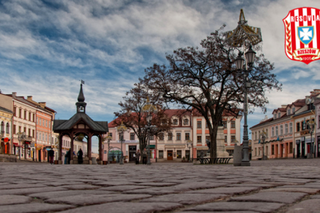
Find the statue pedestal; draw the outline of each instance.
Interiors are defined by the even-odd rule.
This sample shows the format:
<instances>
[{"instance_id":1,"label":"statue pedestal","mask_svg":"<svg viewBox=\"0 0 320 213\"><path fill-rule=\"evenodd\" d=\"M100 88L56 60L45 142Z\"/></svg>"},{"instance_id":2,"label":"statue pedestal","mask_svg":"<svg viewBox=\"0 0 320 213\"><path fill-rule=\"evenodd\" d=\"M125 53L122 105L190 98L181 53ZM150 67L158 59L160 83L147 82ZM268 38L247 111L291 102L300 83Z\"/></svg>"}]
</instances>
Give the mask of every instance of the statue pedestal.
<instances>
[{"instance_id":1,"label":"statue pedestal","mask_svg":"<svg viewBox=\"0 0 320 213\"><path fill-rule=\"evenodd\" d=\"M219 126L218 128L217 135L217 141L216 139L217 145L217 157L220 158L226 157L230 157L229 154L226 150L224 139L224 128L223 126Z\"/></svg>"}]
</instances>

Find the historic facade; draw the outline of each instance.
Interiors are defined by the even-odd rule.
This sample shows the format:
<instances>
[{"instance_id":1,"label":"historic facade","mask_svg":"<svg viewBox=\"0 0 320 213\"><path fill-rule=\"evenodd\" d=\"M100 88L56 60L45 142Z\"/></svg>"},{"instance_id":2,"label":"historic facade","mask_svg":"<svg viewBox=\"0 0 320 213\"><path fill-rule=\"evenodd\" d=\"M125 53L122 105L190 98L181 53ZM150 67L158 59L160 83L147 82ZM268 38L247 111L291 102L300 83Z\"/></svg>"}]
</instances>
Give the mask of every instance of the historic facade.
<instances>
[{"instance_id":1,"label":"historic facade","mask_svg":"<svg viewBox=\"0 0 320 213\"><path fill-rule=\"evenodd\" d=\"M13 109L12 98L2 94L0 94L0 154L10 154L12 153L11 149L12 145L12 125Z\"/></svg>"}]
</instances>

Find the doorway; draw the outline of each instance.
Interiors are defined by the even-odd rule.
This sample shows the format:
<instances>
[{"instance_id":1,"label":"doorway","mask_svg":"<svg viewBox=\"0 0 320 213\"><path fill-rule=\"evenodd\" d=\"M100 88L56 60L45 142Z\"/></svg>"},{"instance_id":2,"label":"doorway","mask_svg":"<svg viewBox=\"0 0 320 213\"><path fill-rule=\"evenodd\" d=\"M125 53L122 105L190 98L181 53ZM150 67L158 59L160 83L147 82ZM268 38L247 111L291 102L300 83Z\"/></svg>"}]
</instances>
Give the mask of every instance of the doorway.
<instances>
[{"instance_id":1,"label":"doorway","mask_svg":"<svg viewBox=\"0 0 320 213\"><path fill-rule=\"evenodd\" d=\"M41 162L41 150L38 150L38 161Z\"/></svg>"},{"instance_id":2,"label":"doorway","mask_svg":"<svg viewBox=\"0 0 320 213\"><path fill-rule=\"evenodd\" d=\"M173 160L173 151L172 150L168 150L167 153L167 160Z\"/></svg>"},{"instance_id":3,"label":"doorway","mask_svg":"<svg viewBox=\"0 0 320 213\"><path fill-rule=\"evenodd\" d=\"M303 140L302 145L301 158L305 158L305 143Z\"/></svg>"},{"instance_id":4,"label":"doorway","mask_svg":"<svg viewBox=\"0 0 320 213\"><path fill-rule=\"evenodd\" d=\"M280 158L283 158L283 144L281 144L280 147Z\"/></svg>"},{"instance_id":5,"label":"doorway","mask_svg":"<svg viewBox=\"0 0 320 213\"><path fill-rule=\"evenodd\" d=\"M133 156L136 152L136 146L135 145L133 146L129 146L129 162L134 162L136 158Z\"/></svg>"}]
</instances>

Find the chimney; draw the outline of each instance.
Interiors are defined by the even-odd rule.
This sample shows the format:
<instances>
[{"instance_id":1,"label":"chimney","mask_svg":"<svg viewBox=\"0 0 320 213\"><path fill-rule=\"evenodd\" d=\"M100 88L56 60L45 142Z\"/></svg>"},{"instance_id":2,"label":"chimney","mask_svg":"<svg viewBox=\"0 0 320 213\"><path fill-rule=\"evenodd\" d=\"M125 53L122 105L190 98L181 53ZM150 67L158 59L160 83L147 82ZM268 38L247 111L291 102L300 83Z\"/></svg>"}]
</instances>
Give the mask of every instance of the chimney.
<instances>
[{"instance_id":1,"label":"chimney","mask_svg":"<svg viewBox=\"0 0 320 213\"><path fill-rule=\"evenodd\" d=\"M288 106L286 105L281 105L281 108L286 108Z\"/></svg>"},{"instance_id":2,"label":"chimney","mask_svg":"<svg viewBox=\"0 0 320 213\"><path fill-rule=\"evenodd\" d=\"M15 97L16 97L17 92L16 94L16 92L12 92L12 96Z\"/></svg>"},{"instance_id":3,"label":"chimney","mask_svg":"<svg viewBox=\"0 0 320 213\"><path fill-rule=\"evenodd\" d=\"M33 101L32 98L32 96L27 96L27 100L29 101Z\"/></svg>"},{"instance_id":4,"label":"chimney","mask_svg":"<svg viewBox=\"0 0 320 213\"><path fill-rule=\"evenodd\" d=\"M46 102L39 102L40 107L45 108L46 106Z\"/></svg>"}]
</instances>

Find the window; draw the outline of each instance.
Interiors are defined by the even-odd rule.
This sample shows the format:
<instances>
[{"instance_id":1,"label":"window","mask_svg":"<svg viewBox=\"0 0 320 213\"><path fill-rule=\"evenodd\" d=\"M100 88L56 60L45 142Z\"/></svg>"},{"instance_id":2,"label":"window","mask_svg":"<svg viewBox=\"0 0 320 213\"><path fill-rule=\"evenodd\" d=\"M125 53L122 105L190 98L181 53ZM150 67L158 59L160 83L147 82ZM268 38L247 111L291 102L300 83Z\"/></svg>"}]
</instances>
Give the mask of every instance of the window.
<instances>
[{"instance_id":1,"label":"window","mask_svg":"<svg viewBox=\"0 0 320 213\"><path fill-rule=\"evenodd\" d=\"M16 116L17 115L16 110L17 110L15 106L13 108L13 116Z\"/></svg>"},{"instance_id":2,"label":"window","mask_svg":"<svg viewBox=\"0 0 320 213\"><path fill-rule=\"evenodd\" d=\"M26 121L27 117L27 113L25 109L24 111L24 118Z\"/></svg>"},{"instance_id":3,"label":"window","mask_svg":"<svg viewBox=\"0 0 320 213\"><path fill-rule=\"evenodd\" d=\"M107 154L107 150L104 150L104 154Z\"/></svg>"},{"instance_id":4,"label":"window","mask_svg":"<svg viewBox=\"0 0 320 213\"><path fill-rule=\"evenodd\" d=\"M305 130L306 128L306 122L302 121L301 124L301 130Z\"/></svg>"},{"instance_id":5,"label":"window","mask_svg":"<svg viewBox=\"0 0 320 213\"><path fill-rule=\"evenodd\" d=\"M268 137L268 129L266 129L266 137Z\"/></svg>"},{"instance_id":6,"label":"window","mask_svg":"<svg viewBox=\"0 0 320 213\"><path fill-rule=\"evenodd\" d=\"M255 132L255 140L257 140L257 132Z\"/></svg>"},{"instance_id":7,"label":"window","mask_svg":"<svg viewBox=\"0 0 320 213\"><path fill-rule=\"evenodd\" d=\"M183 124L185 125L189 125L189 120L188 119L184 119Z\"/></svg>"},{"instance_id":8,"label":"window","mask_svg":"<svg viewBox=\"0 0 320 213\"><path fill-rule=\"evenodd\" d=\"M299 121L296 125L297 132L301 131L300 130L300 125Z\"/></svg>"},{"instance_id":9,"label":"window","mask_svg":"<svg viewBox=\"0 0 320 213\"><path fill-rule=\"evenodd\" d=\"M292 110L292 114L296 113L295 112L295 107L293 107Z\"/></svg>"},{"instance_id":10,"label":"window","mask_svg":"<svg viewBox=\"0 0 320 213\"><path fill-rule=\"evenodd\" d=\"M159 133L159 140L164 140L164 133Z\"/></svg>"},{"instance_id":11,"label":"window","mask_svg":"<svg viewBox=\"0 0 320 213\"><path fill-rule=\"evenodd\" d=\"M176 140L180 141L181 139L181 133L176 133Z\"/></svg>"},{"instance_id":12,"label":"window","mask_svg":"<svg viewBox=\"0 0 320 213\"><path fill-rule=\"evenodd\" d=\"M289 145L289 153L293 153L293 144L292 141Z\"/></svg>"},{"instance_id":13,"label":"window","mask_svg":"<svg viewBox=\"0 0 320 213\"><path fill-rule=\"evenodd\" d=\"M257 148L255 148L255 156L257 156Z\"/></svg>"},{"instance_id":14,"label":"window","mask_svg":"<svg viewBox=\"0 0 320 213\"><path fill-rule=\"evenodd\" d=\"M231 136L231 142L234 143L235 143L236 139L236 137L235 136Z\"/></svg>"},{"instance_id":15,"label":"window","mask_svg":"<svg viewBox=\"0 0 320 213\"><path fill-rule=\"evenodd\" d=\"M231 121L231 128L235 128L235 121Z\"/></svg>"},{"instance_id":16,"label":"window","mask_svg":"<svg viewBox=\"0 0 320 213\"><path fill-rule=\"evenodd\" d=\"M288 124L285 124L285 134L288 134Z\"/></svg>"},{"instance_id":17,"label":"window","mask_svg":"<svg viewBox=\"0 0 320 213\"><path fill-rule=\"evenodd\" d=\"M279 111L278 116L279 119L281 117L281 113Z\"/></svg>"},{"instance_id":18,"label":"window","mask_svg":"<svg viewBox=\"0 0 320 213\"><path fill-rule=\"evenodd\" d=\"M190 133L185 133L185 140L190 140Z\"/></svg>"},{"instance_id":19,"label":"window","mask_svg":"<svg viewBox=\"0 0 320 213\"><path fill-rule=\"evenodd\" d=\"M169 133L168 134L168 140L172 140L172 136L173 137L171 132Z\"/></svg>"},{"instance_id":20,"label":"window","mask_svg":"<svg viewBox=\"0 0 320 213\"><path fill-rule=\"evenodd\" d=\"M29 121L31 121L31 112L29 112Z\"/></svg>"},{"instance_id":21,"label":"window","mask_svg":"<svg viewBox=\"0 0 320 213\"><path fill-rule=\"evenodd\" d=\"M23 131L26 135L27 132L26 127L24 127L24 131Z\"/></svg>"},{"instance_id":22,"label":"window","mask_svg":"<svg viewBox=\"0 0 320 213\"><path fill-rule=\"evenodd\" d=\"M178 125L178 119L173 119L173 125Z\"/></svg>"},{"instance_id":23,"label":"window","mask_svg":"<svg viewBox=\"0 0 320 213\"><path fill-rule=\"evenodd\" d=\"M276 119L276 114L275 115L274 113L273 118Z\"/></svg>"},{"instance_id":24,"label":"window","mask_svg":"<svg viewBox=\"0 0 320 213\"><path fill-rule=\"evenodd\" d=\"M159 150L159 159L163 159L163 150Z\"/></svg>"},{"instance_id":25,"label":"window","mask_svg":"<svg viewBox=\"0 0 320 213\"><path fill-rule=\"evenodd\" d=\"M21 112L22 114L21 109L21 107L19 110L19 118L21 118Z\"/></svg>"},{"instance_id":26,"label":"window","mask_svg":"<svg viewBox=\"0 0 320 213\"><path fill-rule=\"evenodd\" d=\"M276 136L278 136L278 126L276 126Z\"/></svg>"},{"instance_id":27,"label":"window","mask_svg":"<svg viewBox=\"0 0 320 213\"><path fill-rule=\"evenodd\" d=\"M280 125L280 135L283 135L283 125Z\"/></svg>"},{"instance_id":28,"label":"window","mask_svg":"<svg viewBox=\"0 0 320 213\"><path fill-rule=\"evenodd\" d=\"M36 130L32 130L32 136L34 139L34 131Z\"/></svg>"},{"instance_id":29,"label":"window","mask_svg":"<svg viewBox=\"0 0 320 213\"><path fill-rule=\"evenodd\" d=\"M201 136L197 136L197 143L202 143L201 138Z\"/></svg>"},{"instance_id":30,"label":"window","mask_svg":"<svg viewBox=\"0 0 320 213\"><path fill-rule=\"evenodd\" d=\"M223 127L226 128L227 128L227 121L223 121Z\"/></svg>"},{"instance_id":31,"label":"window","mask_svg":"<svg viewBox=\"0 0 320 213\"><path fill-rule=\"evenodd\" d=\"M130 140L135 140L135 133L130 133Z\"/></svg>"},{"instance_id":32,"label":"window","mask_svg":"<svg viewBox=\"0 0 320 213\"><path fill-rule=\"evenodd\" d=\"M227 143L227 136L225 136L225 138L224 142Z\"/></svg>"},{"instance_id":33,"label":"window","mask_svg":"<svg viewBox=\"0 0 320 213\"><path fill-rule=\"evenodd\" d=\"M202 128L201 122L202 123L201 121L197 121L197 128L200 129Z\"/></svg>"},{"instance_id":34,"label":"window","mask_svg":"<svg viewBox=\"0 0 320 213\"><path fill-rule=\"evenodd\" d=\"M28 132L28 136L31 136L31 129L29 127Z\"/></svg>"},{"instance_id":35,"label":"window","mask_svg":"<svg viewBox=\"0 0 320 213\"><path fill-rule=\"evenodd\" d=\"M190 160L190 150L185 150L185 155L186 159Z\"/></svg>"},{"instance_id":36,"label":"window","mask_svg":"<svg viewBox=\"0 0 320 213\"><path fill-rule=\"evenodd\" d=\"M154 135L150 135L149 138L150 140L154 140Z\"/></svg>"},{"instance_id":37,"label":"window","mask_svg":"<svg viewBox=\"0 0 320 213\"><path fill-rule=\"evenodd\" d=\"M13 125L13 134L16 134L16 125Z\"/></svg>"},{"instance_id":38,"label":"window","mask_svg":"<svg viewBox=\"0 0 320 213\"><path fill-rule=\"evenodd\" d=\"M21 126L18 127L19 132L21 132Z\"/></svg>"},{"instance_id":39,"label":"window","mask_svg":"<svg viewBox=\"0 0 320 213\"><path fill-rule=\"evenodd\" d=\"M208 139L209 142L210 140L211 142L210 136L206 136L206 143Z\"/></svg>"},{"instance_id":40,"label":"window","mask_svg":"<svg viewBox=\"0 0 320 213\"><path fill-rule=\"evenodd\" d=\"M46 128L47 126L47 119L45 122Z\"/></svg>"},{"instance_id":41,"label":"window","mask_svg":"<svg viewBox=\"0 0 320 213\"><path fill-rule=\"evenodd\" d=\"M274 135L274 127L272 127L272 138Z\"/></svg>"},{"instance_id":42,"label":"window","mask_svg":"<svg viewBox=\"0 0 320 213\"><path fill-rule=\"evenodd\" d=\"M7 123L6 126L6 133L9 134L9 123Z\"/></svg>"},{"instance_id":43,"label":"window","mask_svg":"<svg viewBox=\"0 0 320 213\"><path fill-rule=\"evenodd\" d=\"M287 115L290 115L290 109L287 109Z\"/></svg>"},{"instance_id":44,"label":"window","mask_svg":"<svg viewBox=\"0 0 320 213\"><path fill-rule=\"evenodd\" d=\"M181 159L182 153L182 151L181 150L177 150L177 158Z\"/></svg>"},{"instance_id":45,"label":"window","mask_svg":"<svg viewBox=\"0 0 320 213\"><path fill-rule=\"evenodd\" d=\"M288 124L290 125L290 133L292 133L292 123Z\"/></svg>"}]
</instances>

